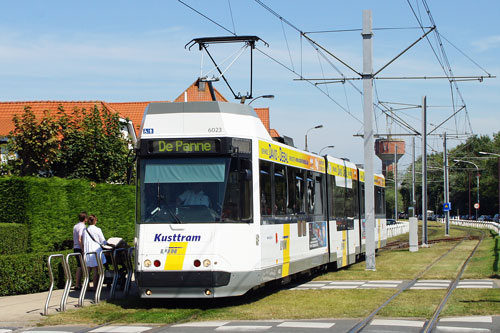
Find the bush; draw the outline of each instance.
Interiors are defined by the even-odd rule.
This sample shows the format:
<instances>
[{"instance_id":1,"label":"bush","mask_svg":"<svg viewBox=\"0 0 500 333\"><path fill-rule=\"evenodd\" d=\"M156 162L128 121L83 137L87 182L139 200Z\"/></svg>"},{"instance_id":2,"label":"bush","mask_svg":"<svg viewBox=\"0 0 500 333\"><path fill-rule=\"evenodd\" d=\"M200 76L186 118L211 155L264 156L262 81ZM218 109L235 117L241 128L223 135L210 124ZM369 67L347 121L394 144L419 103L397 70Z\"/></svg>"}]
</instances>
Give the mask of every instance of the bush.
<instances>
[{"instance_id":1,"label":"bush","mask_svg":"<svg viewBox=\"0 0 500 333\"><path fill-rule=\"evenodd\" d=\"M46 291L50 288L50 281L47 262L48 256L52 253L42 253L40 254L32 254L4 255L0 256L0 296L34 293ZM64 288L65 281L63 268L61 258L53 258L52 263L55 285L58 288ZM74 259L70 261L72 275L76 270L76 262ZM71 252L66 251L64 255Z\"/></svg>"},{"instance_id":2,"label":"bush","mask_svg":"<svg viewBox=\"0 0 500 333\"><path fill-rule=\"evenodd\" d=\"M5 204L6 209L0 210L0 222L20 222L26 224L29 229L29 251L34 252L47 252L60 251L72 248L72 229L77 220L78 214L83 210L91 214L96 214L99 220L98 225L103 231L106 238L113 237L121 237L129 243L133 241L135 229L134 219L135 205L135 190L133 185L97 184L84 180L71 180L54 177L48 178L24 177L5 177L0 179L0 203L14 202L18 204L9 203Z\"/></svg>"},{"instance_id":3,"label":"bush","mask_svg":"<svg viewBox=\"0 0 500 333\"><path fill-rule=\"evenodd\" d=\"M26 225L14 223L0 223L0 255L16 254L20 254L28 252L28 237L29 233Z\"/></svg>"}]
</instances>

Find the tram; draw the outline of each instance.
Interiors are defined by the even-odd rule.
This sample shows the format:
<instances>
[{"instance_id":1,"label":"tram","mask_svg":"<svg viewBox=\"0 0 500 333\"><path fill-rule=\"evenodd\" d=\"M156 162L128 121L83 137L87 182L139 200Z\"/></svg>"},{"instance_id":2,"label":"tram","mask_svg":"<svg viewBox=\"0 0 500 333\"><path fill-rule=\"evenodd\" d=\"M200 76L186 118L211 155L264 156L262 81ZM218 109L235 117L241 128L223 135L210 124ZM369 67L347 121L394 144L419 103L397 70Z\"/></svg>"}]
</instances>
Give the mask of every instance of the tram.
<instances>
[{"instance_id":1,"label":"tram","mask_svg":"<svg viewBox=\"0 0 500 333\"><path fill-rule=\"evenodd\" d=\"M236 296L274 280L288 280L295 274L335 264L339 267L349 265L362 258L365 250L364 203L364 172L349 161L306 152L273 140L252 108L249 105L215 102L152 103L147 107L141 126L141 136L138 142L135 259L135 276L142 298L199 298ZM384 179L382 175L375 175L376 246L385 246L386 238Z\"/></svg>"}]
</instances>

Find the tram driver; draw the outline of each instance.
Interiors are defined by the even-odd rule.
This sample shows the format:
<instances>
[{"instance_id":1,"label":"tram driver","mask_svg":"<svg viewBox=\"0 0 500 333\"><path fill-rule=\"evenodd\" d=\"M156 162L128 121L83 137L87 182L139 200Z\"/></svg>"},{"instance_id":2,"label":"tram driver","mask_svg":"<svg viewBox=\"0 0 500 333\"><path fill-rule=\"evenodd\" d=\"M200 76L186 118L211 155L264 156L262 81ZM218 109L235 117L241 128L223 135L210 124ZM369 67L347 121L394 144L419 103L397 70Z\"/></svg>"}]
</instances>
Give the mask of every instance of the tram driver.
<instances>
[{"instance_id":1,"label":"tram driver","mask_svg":"<svg viewBox=\"0 0 500 333\"><path fill-rule=\"evenodd\" d=\"M203 191L203 185L200 183L190 183L188 189L178 196L176 201L177 205L196 205L209 207L209 199L207 195Z\"/></svg>"}]
</instances>

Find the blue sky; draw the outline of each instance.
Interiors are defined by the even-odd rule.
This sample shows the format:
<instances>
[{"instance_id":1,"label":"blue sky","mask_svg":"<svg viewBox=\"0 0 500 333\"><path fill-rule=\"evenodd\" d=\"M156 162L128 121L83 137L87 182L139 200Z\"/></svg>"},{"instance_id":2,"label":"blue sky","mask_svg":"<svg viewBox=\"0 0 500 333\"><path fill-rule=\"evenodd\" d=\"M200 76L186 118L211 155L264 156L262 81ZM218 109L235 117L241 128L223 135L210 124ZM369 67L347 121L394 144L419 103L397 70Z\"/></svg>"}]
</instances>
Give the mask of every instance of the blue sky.
<instances>
[{"instance_id":1,"label":"blue sky","mask_svg":"<svg viewBox=\"0 0 500 333\"><path fill-rule=\"evenodd\" d=\"M184 47L192 38L230 34L176 1L61 1L4 1L0 3L0 101L56 100L83 100L128 101L173 100L200 75L201 53L195 48L188 52ZM271 125L283 135L293 137L297 146L303 149L305 132L314 125L323 124L324 128L309 132L309 150L318 151L329 144L337 146L329 153L363 163L362 139L352 136L362 129L362 107L360 93L361 83L322 85L323 90L330 98L307 82L292 80L298 77L257 50L254 54L254 80L253 95L274 94L275 100L257 100L252 105L259 107L269 106L271 110ZM484 71L471 62L445 40L450 41L492 75L500 75L500 1L427 0L455 75L486 75ZM338 73L293 29L279 20L254 1L230 0L198 1L184 1L228 29L240 35L256 35L269 43L269 47L258 44L260 50L306 77L338 77ZM419 26L406 0L368 1L268 1L262 1L302 31L361 29L362 9L373 9L373 28L406 28ZM436 133L470 132L470 126L475 134L491 134L500 130L498 121L500 84L498 79L489 79L482 82L459 82L460 91L467 106L468 119L463 111ZM429 123L438 124L452 114L450 88L446 80L377 80L375 100L419 105L424 94L428 99L429 109ZM427 41L422 41L382 72L379 76L442 76L443 72ZM422 35L419 29L376 30L373 41L374 67L376 70ZM339 33L310 34L311 37L357 70L362 71L362 41L359 31ZM249 59L247 51L226 73L235 91L245 94L248 90ZM242 45L222 46L213 45L210 50L218 61L239 49ZM420 110L415 109L397 113L420 131ZM377 112L377 132L386 134L388 124L394 134L404 130L389 123ZM431 26L421 1L409 0L424 26ZM231 101L231 94L221 80L214 85ZM436 151L442 150L442 141L434 136L429 142ZM356 76L351 71L335 61L335 66L348 77ZM203 74L213 69L205 55L203 65ZM436 39L432 33L429 40L436 48ZM401 162L406 166L409 162L408 154Z\"/></svg>"}]
</instances>

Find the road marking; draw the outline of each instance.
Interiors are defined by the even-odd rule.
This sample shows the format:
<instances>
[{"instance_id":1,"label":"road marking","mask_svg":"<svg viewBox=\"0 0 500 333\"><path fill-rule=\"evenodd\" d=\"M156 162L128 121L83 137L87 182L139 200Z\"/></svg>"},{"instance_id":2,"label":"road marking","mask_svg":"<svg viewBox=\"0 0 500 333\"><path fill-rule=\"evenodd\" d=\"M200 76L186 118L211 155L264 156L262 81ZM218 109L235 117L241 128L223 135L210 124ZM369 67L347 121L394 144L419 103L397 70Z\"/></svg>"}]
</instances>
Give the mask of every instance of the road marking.
<instances>
[{"instance_id":1,"label":"road marking","mask_svg":"<svg viewBox=\"0 0 500 333\"><path fill-rule=\"evenodd\" d=\"M409 289L424 290L441 289L447 289L447 287L425 287L414 286Z\"/></svg>"},{"instance_id":2,"label":"road marking","mask_svg":"<svg viewBox=\"0 0 500 333\"><path fill-rule=\"evenodd\" d=\"M397 288L398 286L398 284L382 284L368 283L361 286L361 287L382 288Z\"/></svg>"},{"instance_id":3,"label":"road marking","mask_svg":"<svg viewBox=\"0 0 500 333\"><path fill-rule=\"evenodd\" d=\"M436 329L437 331L448 332L491 332L491 330L482 328L478 328L460 327L455 327L441 326L437 326Z\"/></svg>"},{"instance_id":4,"label":"road marking","mask_svg":"<svg viewBox=\"0 0 500 333\"><path fill-rule=\"evenodd\" d=\"M369 283L383 283L396 284L400 284L404 282L401 280L373 280L371 281L366 281Z\"/></svg>"},{"instance_id":5,"label":"road marking","mask_svg":"<svg viewBox=\"0 0 500 333\"><path fill-rule=\"evenodd\" d=\"M137 326L103 326L90 331L88 332L100 332L131 333L136 333L146 331L151 329L153 327Z\"/></svg>"},{"instance_id":6,"label":"road marking","mask_svg":"<svg viewBox=\"0 0 500 333\"><path fill-rule=\"evenodd\" d=\"M452 281L450 280L418 280L418 282L416 283L422 282L437 283L449 283Z\"/></svg>"},{"instance_id":7,"label":"road marking","mask_svg":"<svg viewBox=\"0 0 500 333\"><path fill-rule=\"evenodd\" d=\"M460 289L492 289L493 287L494 286L477 285L468 285L462 286L464 285L458 285L457 288Z\"/></svg>"},{"instance_id":8,"label":"road marking","mask_svg":"<svg viewBox=\"0 0 500 333\"><path fill-rule=\"evenodd\" d=\"M369 281L332 281L328 283L330 284L328 285L361 285Z\"/></svg>"},{"instance_id":9,"label":"road marking","mask_svg":"<svg viewBox=\"0 0 500 333\"><path fill-rule=\"evenodd\" d=\"M28 330L23 332L38 333L71 333L73 332L65 331L38 331L34 330L32 331ZM12 332L9 330L5 331L8 332Z\"/></svg>"},{"instance_id":10,"label":"road marking","mask_svg":"<svg viewBox=\"0 0 500 333\"><path fill-rule=\"evenodd\" d=\"M440 319L440 322L475 322L480 323L478 322L485 323L492 323L492 317L490 316L465 316L461 317L454 317L444 318Z\"/></svg>"},{"instance_id":11,"label":"road marking","mask_svg":"<svg viewBox=\"0 0 500 333\"><path fill-rule=\"evenodd\" d=\"M359 287L358 285L344 285L346 286L338 285L335 285L331 286L327 286L320 288L323 289L355 289Z\"/></svg>"},{"instance_id":12,"label":"road marking","mask_svg":"<svg viewBox=\"0 0 500 333\"><path fill-rule=\"evenodd\" d=\"M460 281L459 284L479 284L492 285L493 283L493 281Z\"/></svg>"},{"instance_id":13,"label":"road marking","mask_svg":"<svg viewBox=\"0 0 500 333\"><path fill-rule=\"evenodd\" d=\"M449 283L422 283L418 282L414 285L417 286L441 286L448 287L449 285Z\"/></svg>"},{"instance_id":14,"label":"road marking","mask_svg":"<svg viewBox=\"0 0 500 333\"><path fill-rule=\"evenodd\" d=\"M376 319L371 322L370 326L394 326L415 327L423 327L425 323L421 321L400 320L386 320Z\"/></svg>"},{"instance_id":15,"label":"road marking","mask_svg":"<svg viewBox=\"0 0 500 333\"><path fill-rule=\"evenodd\" d=\"M297 328L330 328L336 324L334 323L314 322L284 322L276 326L278 327Z\"/></svg>"},{"instance_id":16,"label":"road marking","mask_svg":"<svg viewBox=\"0 0 500 333\"><path fill-rule=\"evenodd\" d=\"M272 326L223 326L216 328L215 331L263 331L272 328Z\"/></svg>"},{"instance_id":17,"label":"road marking","mask_svg":"<svg viewBox=\"0 0 500 333\"><path fill-rule=\"evenodd\" d=\"M0 333L8 333L13 331L10 329L0 329Z\"/></svg>"},{"instance_id":18,"label":"road marking","mask_svg":"<svg viewBox=\"0 0 500 333\"><path fill-rule=\"evenodd\" d=\"M225 325L231 322L227 321L211 321L209 322L194 322L179 324L173 325L170 327L217 327Z\"/></svg>"}]
</instances>

